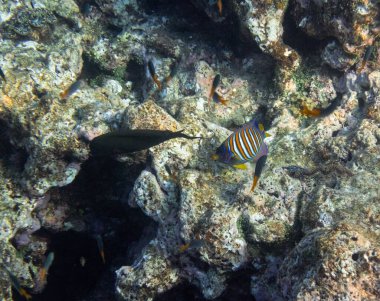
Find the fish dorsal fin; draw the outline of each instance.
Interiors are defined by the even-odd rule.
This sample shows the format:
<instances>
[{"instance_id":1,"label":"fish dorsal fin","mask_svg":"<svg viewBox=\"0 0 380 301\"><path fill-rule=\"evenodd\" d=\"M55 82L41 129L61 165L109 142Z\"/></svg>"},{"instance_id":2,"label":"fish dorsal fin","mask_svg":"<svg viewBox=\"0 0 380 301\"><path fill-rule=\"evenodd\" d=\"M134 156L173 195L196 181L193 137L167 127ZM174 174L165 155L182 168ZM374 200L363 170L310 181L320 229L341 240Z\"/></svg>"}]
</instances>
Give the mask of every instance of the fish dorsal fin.
<instances>
[{"instance_id":1,"label":"fish dorsal fin","mask_svg":"<svg viewBox=\"0 0 380 301\"><path fill-rule=\"evenodd\" d=\"M258 127L260 131L264 132L265 131L264 126L262 123L259 123Z\"/></svg>"}]
</instances>

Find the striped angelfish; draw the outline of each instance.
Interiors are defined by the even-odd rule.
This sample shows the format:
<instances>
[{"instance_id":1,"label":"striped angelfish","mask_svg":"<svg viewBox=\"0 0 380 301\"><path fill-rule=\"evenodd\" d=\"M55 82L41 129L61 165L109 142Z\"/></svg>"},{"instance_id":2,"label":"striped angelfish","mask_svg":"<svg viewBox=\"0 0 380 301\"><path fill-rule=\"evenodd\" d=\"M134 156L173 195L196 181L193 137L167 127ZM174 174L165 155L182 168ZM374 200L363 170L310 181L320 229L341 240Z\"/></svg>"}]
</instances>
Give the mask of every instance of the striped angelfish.
<instances>
[{"instance_id":1,"label":"striped angelfish","mask_svg":"<svg viewBox=\"0 0 380 301\"><path fill-rule=\"evenodd\" d=\"M230 164L237 168L246 169L245 163L250 161L257 162L255 171L254 182L252 186L252 192L255 187L265 163L268 152L268 148L264 141L265 137L270 136L265 133L264 126L255 120L253 120L233 132L218 148L211 158L227 164Z\"/></svg>"}]
</instances>

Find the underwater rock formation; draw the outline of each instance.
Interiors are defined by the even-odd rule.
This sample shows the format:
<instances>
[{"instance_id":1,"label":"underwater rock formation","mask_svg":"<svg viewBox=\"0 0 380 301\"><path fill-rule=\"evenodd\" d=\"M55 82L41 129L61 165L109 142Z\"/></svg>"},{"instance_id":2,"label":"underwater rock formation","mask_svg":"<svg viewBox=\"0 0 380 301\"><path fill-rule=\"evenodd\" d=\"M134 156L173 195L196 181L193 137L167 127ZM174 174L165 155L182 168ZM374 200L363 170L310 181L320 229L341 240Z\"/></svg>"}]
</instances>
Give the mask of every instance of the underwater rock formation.
<instances>
[{"instance_id":1,"label":"underwater rock formation","mask_svg":"<svg viewBox=\"0 0 380 301\"><path fill-rule=\"evenodd\" d=\"M380 276L379 271L379 240L378 235L374 235L357 225L341 224L331 229L319 229L312 231L302 239L295 249L285 259L279 271L278 279L283 296L287 299L292 300L321 299L328 299L332 296L339 300L350 300L377 299L380 293L379 288L377 284Z\"/></svg>"}]
</instances>

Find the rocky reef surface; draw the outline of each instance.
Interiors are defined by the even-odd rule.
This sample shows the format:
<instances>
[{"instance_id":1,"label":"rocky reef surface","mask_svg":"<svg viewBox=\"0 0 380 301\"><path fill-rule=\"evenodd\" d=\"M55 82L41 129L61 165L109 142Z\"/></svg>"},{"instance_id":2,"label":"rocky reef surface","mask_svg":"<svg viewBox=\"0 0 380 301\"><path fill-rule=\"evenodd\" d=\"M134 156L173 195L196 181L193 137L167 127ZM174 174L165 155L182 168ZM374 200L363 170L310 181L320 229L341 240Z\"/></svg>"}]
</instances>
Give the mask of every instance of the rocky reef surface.
<instances>
[{"instance_id":1,"label":"rocky reef surface","mask_svg":"<svg viewBox=\"0 0 380 301\"><path fill-rule=\"evenodd\" d=\"M35 300L239 300L380 300L380 3L373 0L323 1L309 0L238 1L112 0L103 1L45 0L17 1L0 1L0 67L4 75L0 81L0 299L6 301L20 298L5 269L12 273ZM235 129L254 118L262 120L270 137L265 140L270 150L266 165L255 191L250 192L254 171L254 163L243 170L210 160L216 149ZM173 139L141 152L106 158L95 158L90 155L89 143L94 137L119 129L183 130L187 135L203 137L197 140ZM221 80L216 92L228 101L226 105L207 101L215 74L220 74ZM56 256L46 280L40 272L47 254L52 251ZM148 60L152 63L164 89L159 89L148 72ZM98 255L99 236L104 240L105 263ZM184 249L195 242L196 246Z\"/></svg>"}]
</instances>

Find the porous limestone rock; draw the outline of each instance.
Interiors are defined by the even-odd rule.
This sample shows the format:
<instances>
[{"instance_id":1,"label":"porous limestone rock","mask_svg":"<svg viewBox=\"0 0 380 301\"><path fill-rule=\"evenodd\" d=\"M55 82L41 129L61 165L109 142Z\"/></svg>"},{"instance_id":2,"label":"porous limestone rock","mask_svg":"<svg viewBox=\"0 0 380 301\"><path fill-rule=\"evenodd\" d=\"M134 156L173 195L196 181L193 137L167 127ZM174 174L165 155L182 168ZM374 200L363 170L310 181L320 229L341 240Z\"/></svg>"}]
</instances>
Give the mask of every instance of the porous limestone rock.
<instances>
[{"instance_id":1,"label":"porous limestone rock","mask_svg":"<svg viewBox=\"0 0 380 301\"><path fill-rule=\"evenodd\" d=\"M287 300L329 299L333 296L338 300L377 300L380 294L378 283L380 277L379 254L379 237L369 232L358 225L341 224L331 229L319 229L312 231L304 237L292 252L285 259L279 271L278 281L283 295Z\"/></svg>"},{"instance_id":2,"label":"porous limestone rock","mask_svg":"<svg viewBox=\"0 0 380 301\"><path fill-rule=\"evenodd\" d=\"M120 268L117 272L117 276L116 291L123 299L133 301L145 300L152 301L156 295L164 292L180 282L180 270L172 265L169 259L164 256L157 250L155 241L152 241L143 251L143 253L134 265Z\"/></svg>"}]
</instances>

